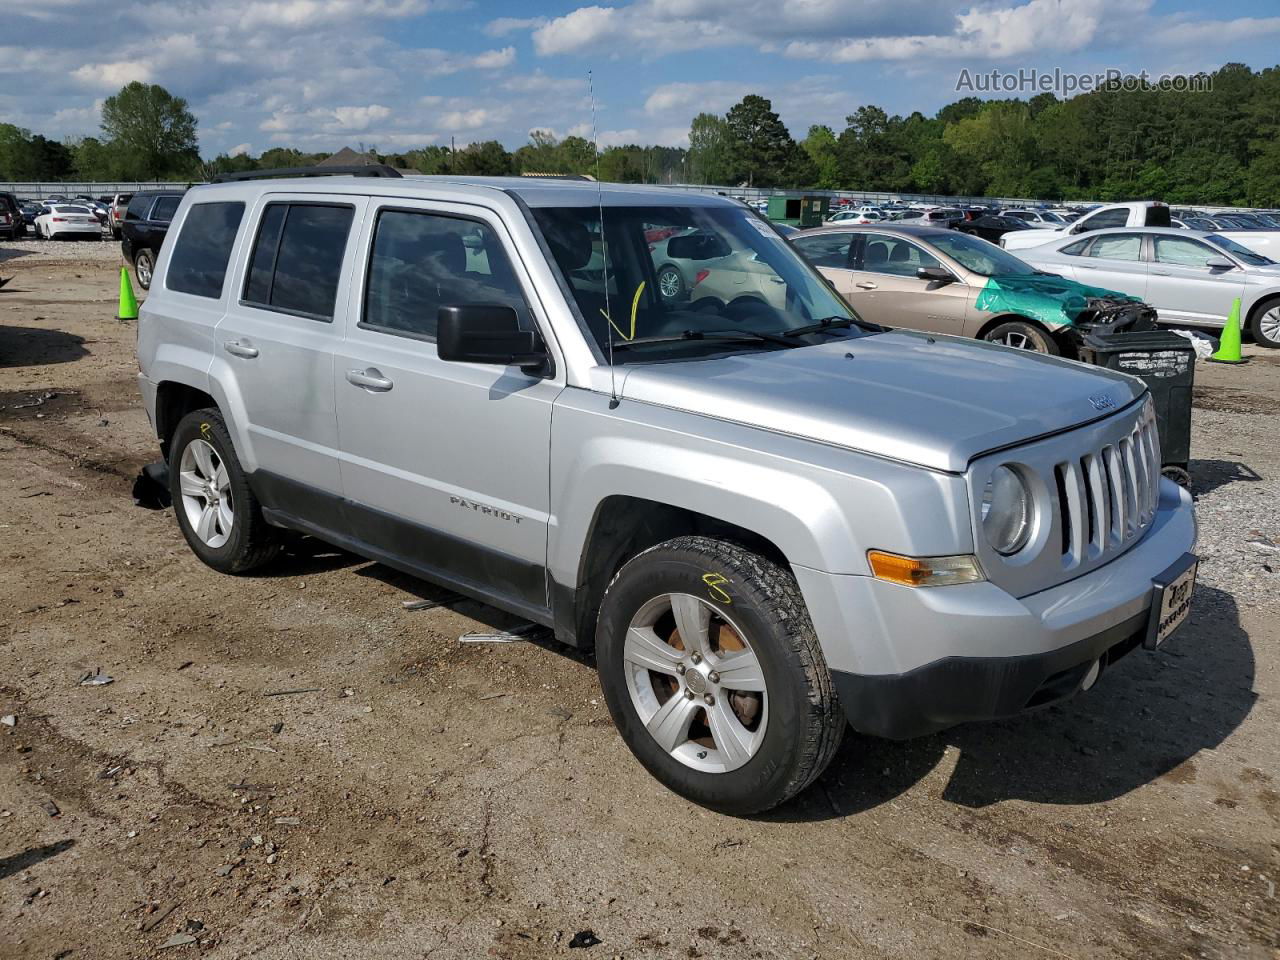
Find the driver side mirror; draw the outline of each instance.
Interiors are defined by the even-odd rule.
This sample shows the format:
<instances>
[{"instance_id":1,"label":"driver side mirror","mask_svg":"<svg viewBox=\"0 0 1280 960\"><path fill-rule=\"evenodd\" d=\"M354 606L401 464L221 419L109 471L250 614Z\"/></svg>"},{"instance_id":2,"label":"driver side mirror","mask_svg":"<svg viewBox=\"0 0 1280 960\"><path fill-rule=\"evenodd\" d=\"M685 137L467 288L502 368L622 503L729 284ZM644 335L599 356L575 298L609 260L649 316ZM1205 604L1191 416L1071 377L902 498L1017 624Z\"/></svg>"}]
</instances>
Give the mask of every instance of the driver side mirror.
<instances>
[{"instance_id":1,"label":"driver side mirror","mask_svg":"<svg viewBox=\"0 0 1280 960\"><path fill-rule=\"evenodd\" d=\"M506 366L519 365L527 374L538 376L544 374L549 355L537 331L521 329L516 311L509 306L485 304L440 306L437 321L437 352L440 359L453 362L466 362Z\"/></svg>"},{"instance_id":2,"label":"driver side mirror","mask_svg":"<svg viewBox=\"0 0 1280 960\"><path fill-rule=\"evenodd\" d=\"M955 281L955 277L943 267L920 267L916 272L916 277L927 282L950 283Z\"/></svg>"},{"instance_id":3,"label":"driver side mirror","mask_svg":"<svg viewBox=\"0 0 1280 960\"><path fill-rule=\"evenodd\" d=\"M1206 267L1212 270L1227 270L1234 269L1235 264L1226 258L1218 257L1208 259L1205 263Z\"/></svg>"}]
</instances>

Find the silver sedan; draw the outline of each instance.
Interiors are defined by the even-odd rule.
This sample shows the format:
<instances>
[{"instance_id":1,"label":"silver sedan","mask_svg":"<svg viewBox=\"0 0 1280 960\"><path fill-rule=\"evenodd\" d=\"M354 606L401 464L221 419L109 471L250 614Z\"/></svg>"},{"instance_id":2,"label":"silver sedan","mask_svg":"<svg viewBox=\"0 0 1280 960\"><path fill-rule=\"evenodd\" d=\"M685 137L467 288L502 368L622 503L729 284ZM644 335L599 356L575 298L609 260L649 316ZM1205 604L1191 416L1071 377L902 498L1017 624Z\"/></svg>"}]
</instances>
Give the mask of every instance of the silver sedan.
<instances>
[{"instance_id":1,"label":"silver sedan","mask_svg":"<svg viewBox=\"0 0 1280 960\"><path fill-rule=\"evenodd\" d=\"M1280 264L1221 234L1176 228L1139 227L1098 230L1082 236L1067 236L1033 248L1017 251L1022 259L1040 269L1093 285L1140 296L1158 311L1160 322L1212 327L1224 327L1234 299L1241 298L1241 324L1260 346L1280 348Z\"/></svg>"}]
</instances>

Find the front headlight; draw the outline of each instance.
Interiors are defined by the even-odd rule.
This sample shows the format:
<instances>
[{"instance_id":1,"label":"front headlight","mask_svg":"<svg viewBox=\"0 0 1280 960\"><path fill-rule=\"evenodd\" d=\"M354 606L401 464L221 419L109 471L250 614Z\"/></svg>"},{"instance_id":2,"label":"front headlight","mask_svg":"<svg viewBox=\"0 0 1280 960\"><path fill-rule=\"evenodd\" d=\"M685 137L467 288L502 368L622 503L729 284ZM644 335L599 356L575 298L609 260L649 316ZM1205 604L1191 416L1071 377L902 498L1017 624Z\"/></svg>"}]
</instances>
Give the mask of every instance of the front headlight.
<instances>
[{"instance_id":1,"label":"front headlight","mask_svg":"<svg viewBox=\"0 0 1280 960\"><path fill-rule=\"evenodd\" d=\"M984 490L981 507L982 528L988 543L999 553L1006 556L1016 553L1026 545L1032 530L1032 501L1030 489L1019 472L1009 466L1000 466L992 474Z\"/></svg>"}]
</instances>

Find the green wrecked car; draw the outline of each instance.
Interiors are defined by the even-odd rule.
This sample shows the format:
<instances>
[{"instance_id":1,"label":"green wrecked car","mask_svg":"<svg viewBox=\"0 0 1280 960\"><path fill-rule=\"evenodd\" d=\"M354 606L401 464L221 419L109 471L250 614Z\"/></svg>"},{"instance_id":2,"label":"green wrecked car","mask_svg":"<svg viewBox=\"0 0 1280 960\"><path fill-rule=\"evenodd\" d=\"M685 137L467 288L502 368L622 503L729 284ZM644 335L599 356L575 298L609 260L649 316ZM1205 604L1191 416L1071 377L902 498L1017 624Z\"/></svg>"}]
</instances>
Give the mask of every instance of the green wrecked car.
<instances>
[{"instance_id":1,"label":"green wrecked car","mask_svg":"<svg viewBox=\"0 0 1280 960\"><path fill-rule=\"evenodd\" d=\"M1138 298L1040 271L990 242L949 229L908 225L832 226L806 231L790 240L818 268L863 318L888 326L970 337L1048 354L1074 357L1082 338L1090 332L1144 331L1155 327L1156 311Z\"/></svg>"}]
</instances>

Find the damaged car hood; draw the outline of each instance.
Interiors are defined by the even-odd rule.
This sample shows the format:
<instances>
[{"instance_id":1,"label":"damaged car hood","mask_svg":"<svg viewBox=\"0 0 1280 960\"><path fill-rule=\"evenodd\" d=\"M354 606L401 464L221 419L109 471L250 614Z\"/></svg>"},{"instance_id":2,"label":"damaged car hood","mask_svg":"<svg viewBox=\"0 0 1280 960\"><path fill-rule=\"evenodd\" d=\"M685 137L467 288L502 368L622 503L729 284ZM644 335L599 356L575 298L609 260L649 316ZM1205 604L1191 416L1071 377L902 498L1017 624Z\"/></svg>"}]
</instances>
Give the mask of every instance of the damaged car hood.
<instances>
[{"instance_id":1,"label":"damaged car hood","mask_svg":"<svg viewBox=\"0 0 1280 960\"><path fill-rule=\"evenodd\" d=\"M1113 372L1006 347L958 338L896 331L795 349L741 354L716 359L629 366L620 389L621 397L722 419L944 471L960 472L979 454L1072 428L1114 413L1146 392L1140 380Z\"/></svg>"},{"instance_id":2,"label":"damaged car hood","mask_svg":"<svg viewBox=\"0 0 1280 960\"><path fill-rule=\"evenodd\" d=\"M1141 298L1115 291L1087 285L1057 274L1044 272L1035 274L991 276L978 294L975 306L980 310L996 314L1011 313L1033 318L1051 327L1056 327L1073 324L1083 314L1099 305L1097 301L1113 304L1142 303Z\"/></svg>"}]
</instances>

